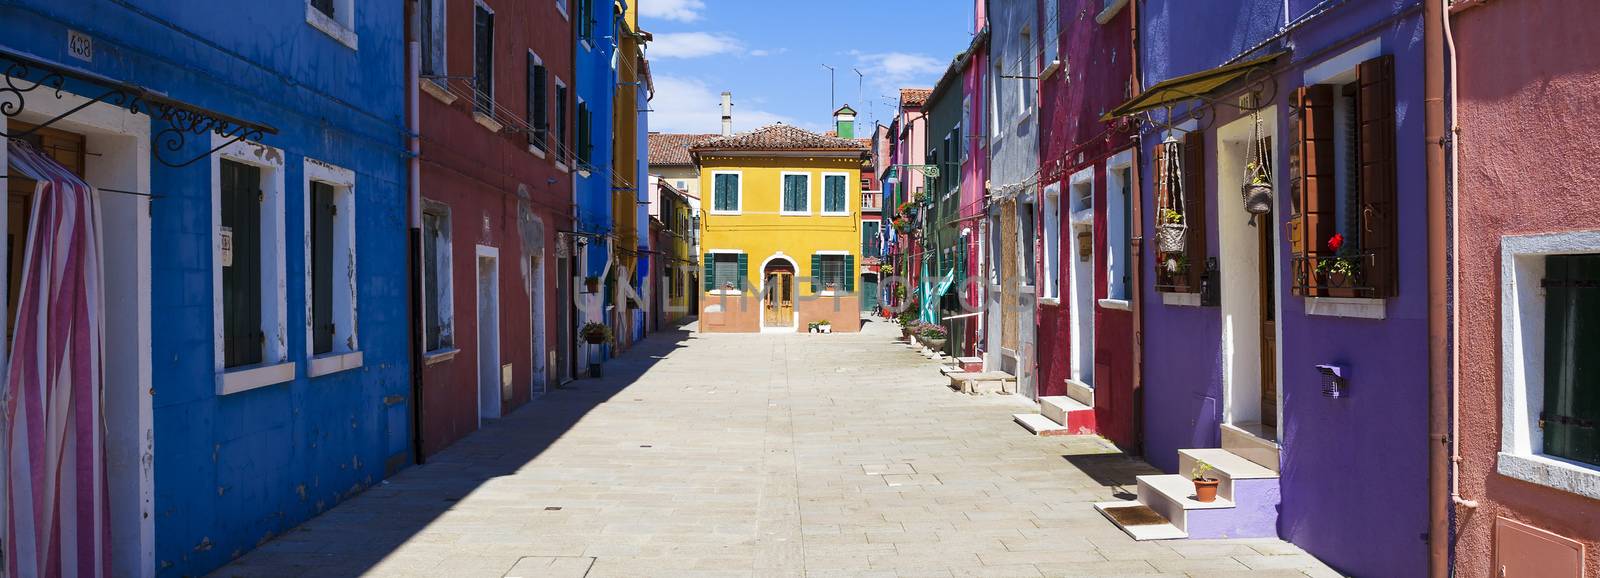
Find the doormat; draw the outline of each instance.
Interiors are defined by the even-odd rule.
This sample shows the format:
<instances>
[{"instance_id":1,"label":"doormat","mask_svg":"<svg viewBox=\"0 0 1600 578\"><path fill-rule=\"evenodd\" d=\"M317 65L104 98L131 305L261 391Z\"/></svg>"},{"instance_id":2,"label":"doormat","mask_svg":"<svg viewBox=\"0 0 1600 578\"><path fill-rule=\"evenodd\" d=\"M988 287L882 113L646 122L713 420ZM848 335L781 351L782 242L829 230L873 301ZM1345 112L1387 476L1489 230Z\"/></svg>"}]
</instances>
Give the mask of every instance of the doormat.
<instances>
[{"instance_id":1,"label":"doormat","mask_svg":"<svg viewBox=\"0 0 1600 578\"><path fill-rule=\"evenodd\" d=\"M1143 505L1128 506L1104 508L1104 513L1120 525L1124 527L1169 524L1167 519L1147 506Z\"/></svg>"}]
</instances>

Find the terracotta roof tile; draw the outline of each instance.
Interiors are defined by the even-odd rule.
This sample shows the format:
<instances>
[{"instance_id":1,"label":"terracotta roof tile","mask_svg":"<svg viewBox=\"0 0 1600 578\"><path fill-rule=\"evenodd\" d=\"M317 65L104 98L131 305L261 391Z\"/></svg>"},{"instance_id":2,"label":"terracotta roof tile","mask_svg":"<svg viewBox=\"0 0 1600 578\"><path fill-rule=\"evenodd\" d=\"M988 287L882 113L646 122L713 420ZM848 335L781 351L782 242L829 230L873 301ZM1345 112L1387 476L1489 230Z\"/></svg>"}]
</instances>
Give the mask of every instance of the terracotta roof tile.
<instances>
[{"instance_id":1,"label":"terracotta roof tile","mask_svg":"<svg viewBox=\"0 0 1600 578\"><path fill-rule=\"evenodd\" d=\"M900 91L900 104L903 106L920 106L924 105L932 93L932 89L914 88L902 88Z\"/></svg>"},{"instance_id":2,"label":"terracotta roof tile","mask_svg":"<svg viewBox=\"0 0 1600 578\"><path fill-rule=\"evenodd\" d=\"M649 155L649 164L656 166L685 166L693 164L689 154L689 146L698 141L719 137L720 135L713 133L706 134L666 133L650 133L648 137Z\"/></svg>"},{"instance_id":3,"label":"terracotta roof tile","mask_svg":"<svg viewBox=\"0 0 1600 578\"><path fill-rule=\"evenodd\" d=\"M756 130L725 137L719 137L697 142L689 147L691 151L736 149L751 150L807 150L830 151L855 151L866 152L866 147L855 140L826 136L801 129L797 127L780 123L766 126Z\"/></svg>"}]
</instances>

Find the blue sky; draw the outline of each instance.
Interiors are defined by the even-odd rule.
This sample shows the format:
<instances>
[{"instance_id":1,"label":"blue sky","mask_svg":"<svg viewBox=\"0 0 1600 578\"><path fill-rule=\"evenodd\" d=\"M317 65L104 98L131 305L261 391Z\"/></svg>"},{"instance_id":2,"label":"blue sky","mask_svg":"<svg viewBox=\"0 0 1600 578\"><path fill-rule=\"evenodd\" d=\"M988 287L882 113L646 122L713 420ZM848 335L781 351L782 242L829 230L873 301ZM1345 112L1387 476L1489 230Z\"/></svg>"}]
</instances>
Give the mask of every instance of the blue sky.
<instances>
[{"instance_id":1,"label":"blue sky","mask_svg":"<svg viewBox=\"0 0 1600 578\"><path fill-rule=\"evenodd\" d=\"M818 131L831 128L829 74L824 64L835 67L837 104L849 104L859 112L858 125L869 126L874 118L888 123L899 87L932 87L958 52L966 48L971 38L973 0L639 0L642 28L656 37L647 51L657 92L651 104L650 130L666 132L716 132L720 130L719 93L733 91L735 131L743 131L779 121Z\"/></svg>"}]
</instances>

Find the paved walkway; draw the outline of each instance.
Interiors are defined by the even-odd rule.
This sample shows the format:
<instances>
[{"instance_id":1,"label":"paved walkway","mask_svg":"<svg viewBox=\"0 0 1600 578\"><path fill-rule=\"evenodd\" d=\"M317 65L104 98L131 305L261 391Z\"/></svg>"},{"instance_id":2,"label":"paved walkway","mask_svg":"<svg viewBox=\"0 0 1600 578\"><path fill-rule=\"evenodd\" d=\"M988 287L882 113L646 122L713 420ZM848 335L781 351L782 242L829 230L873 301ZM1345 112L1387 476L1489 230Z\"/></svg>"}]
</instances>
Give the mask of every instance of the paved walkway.
<instances>
[{"instance_id":1,"label":"paved walkway","mask_svg":"<svg viewBox=\"0 0 1600 578\"><path fill-rule=\"evenodd\" d=\"M903 576L1336 576L1292 545L1277 540L1133 542L1093 510L1092 504L1132 490L1134 475L1153 471L1140 461L1124 458L1099 438L1035 438L1010 421L1021 402L1008 396L970 397L948 391L934 364L891 340L898 332L887 323L870 323L857 335L726 335L661 333L607 366L605 379L579 381L500 420L435 457L241 558L218 576Z\"/></svg>"}]
</instances>

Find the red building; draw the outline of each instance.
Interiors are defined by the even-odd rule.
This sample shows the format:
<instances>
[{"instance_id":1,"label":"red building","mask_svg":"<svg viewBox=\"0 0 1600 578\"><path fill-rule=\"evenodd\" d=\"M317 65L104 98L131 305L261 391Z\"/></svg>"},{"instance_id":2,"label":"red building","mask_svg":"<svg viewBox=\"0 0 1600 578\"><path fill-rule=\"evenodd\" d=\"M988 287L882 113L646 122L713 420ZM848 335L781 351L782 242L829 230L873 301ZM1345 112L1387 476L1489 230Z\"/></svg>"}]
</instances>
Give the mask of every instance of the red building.
<instances>
[{"instance_id":1,"label":"red building","mask_svg":"<svg viewBox=\"0 0 1600 578\"><path fill-rule=\"evenodd\" d=\"M425 332L421 392L420 440L425 454L433 454L568 376L571 339L561 330L570 311L570 276L557 276L569 251L558 249L559 231L571 230L573 187L570 158L575 137L572 23L557 2L474 1L423 0L419 5L421 24L420 168L423 249L420 261Z\"/></svg>"},{"instance_id":2,"label":"red building","mask_svg":"<svg viewBox=\"0 0 1600 578\"><path fill-rule=\"evenodd\" d=\"M1069 427L1091 428L1125 448L1138 447L1134 341L1137 249L1130 241L1137 214L1137 164L1130 132L1101 120L1101 115L1130 97L1133 82L1130 9L1117 7L1103 10L1100 0L1043 0L1041 13L1040 152L1041 206L1039 228L1041 240L1037 333L1039 394L1041 398L1067 396L1061 402L1079 410Z\"/></svg>"}]
</instances>

